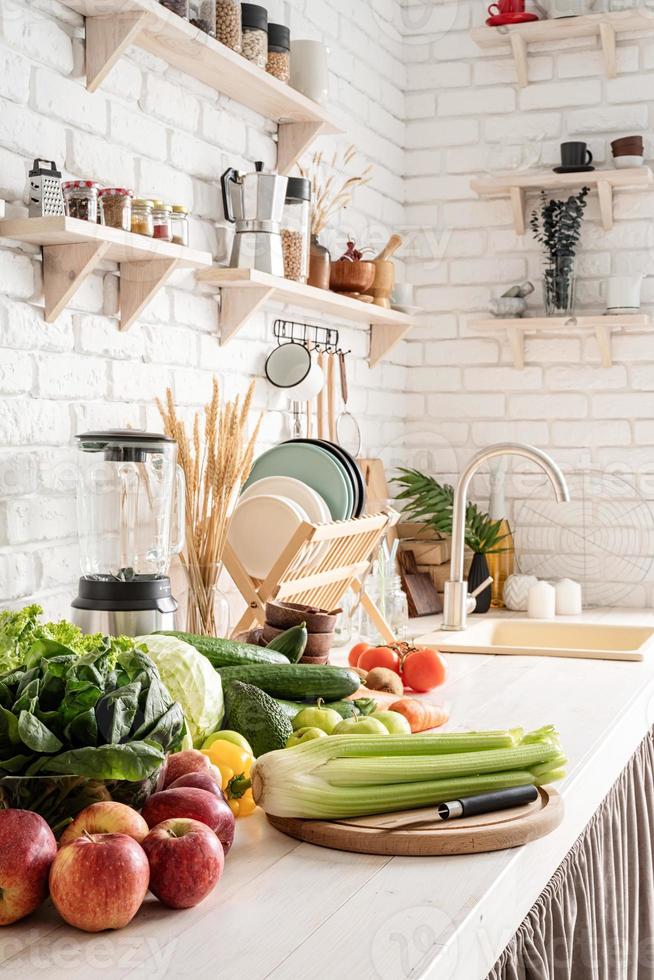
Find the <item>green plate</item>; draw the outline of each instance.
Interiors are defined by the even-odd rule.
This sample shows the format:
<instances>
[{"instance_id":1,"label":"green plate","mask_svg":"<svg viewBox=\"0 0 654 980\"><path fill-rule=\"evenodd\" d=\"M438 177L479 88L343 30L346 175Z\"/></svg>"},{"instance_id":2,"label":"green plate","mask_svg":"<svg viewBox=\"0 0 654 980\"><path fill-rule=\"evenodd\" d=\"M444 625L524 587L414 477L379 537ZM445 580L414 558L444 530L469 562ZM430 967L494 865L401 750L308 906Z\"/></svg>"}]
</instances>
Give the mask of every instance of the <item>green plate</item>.
<instances>
[{"instance_id":1,"label":"green plate","mask_svg":"<svg viewBox=\"0 0 654 980\"><path fill-rule=\"evenodd\" d=\"M300 480L320 494L327 504L333 520L346 520L351 515L353 507L353 495L344 466L326 451L312 444L291 442L276 446L257 457L245 486L247 487L261 478L271 476L287 476Z\"/></svg>"}]
</instances>

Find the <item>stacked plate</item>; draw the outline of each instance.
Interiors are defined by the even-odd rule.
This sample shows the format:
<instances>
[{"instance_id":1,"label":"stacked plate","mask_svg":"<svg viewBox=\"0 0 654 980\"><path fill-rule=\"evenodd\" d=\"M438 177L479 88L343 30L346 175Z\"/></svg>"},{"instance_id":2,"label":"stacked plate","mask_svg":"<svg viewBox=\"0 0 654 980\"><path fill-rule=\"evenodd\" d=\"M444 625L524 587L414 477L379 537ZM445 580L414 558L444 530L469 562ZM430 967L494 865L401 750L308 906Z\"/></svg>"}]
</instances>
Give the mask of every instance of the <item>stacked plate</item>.
<instances>
[{"instance_id":1,"label":"stacked plate","mask_svg":"<svg viewBox=\"0 0 654 980\"><path fill-rule=\"evenodd\" d=\"M248 574L257 579L264 579L295 532L303 522L314 524L360 517L365 508L365 487L362 475L354 458L342 448L324 440L296 439L276 446L261 455L255 462L232 519L229 534L229 543L238 555ZM297 567L311 567L318 564L328 545L324 543L307 550Z\"/></svg>"}]
</instances>

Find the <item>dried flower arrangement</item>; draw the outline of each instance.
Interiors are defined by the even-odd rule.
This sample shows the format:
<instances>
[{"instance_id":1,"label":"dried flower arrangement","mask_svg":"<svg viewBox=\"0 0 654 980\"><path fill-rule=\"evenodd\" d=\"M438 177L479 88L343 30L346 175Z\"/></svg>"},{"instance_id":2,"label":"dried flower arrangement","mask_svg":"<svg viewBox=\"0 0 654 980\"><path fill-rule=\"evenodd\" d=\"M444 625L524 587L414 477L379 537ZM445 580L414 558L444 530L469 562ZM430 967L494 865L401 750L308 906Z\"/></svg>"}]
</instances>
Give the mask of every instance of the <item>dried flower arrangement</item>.
<instances>
[{"instance_id":1,"label":"dried flower arrangement","mask_svg":"<svg viewBox=\"0 0 654 980\"><path fill-rule=\"evenodd\" d=\"M350 204L355 188L368 184L371 180L373 167L369 165L360 175L346 178L339 184L339 175L352 163L358 152L353 144L344 151L333 155L328 161L322 152L315 153L308 168L298 164L298 168L301 176L311 181L313 195L311 232L316 237L322 232L333 215Z\"/></svg>"},{"instance_id":2,"label":"dried flower arrangement","mask_svg":"<svg viewBox=\"0 0 654 980\"><path fill-rule=\"evenodd\" d=\"M212 397L202 412L196 412L191 436L178 416L171 388L167 389L165 406L158 398L156 403L163 420L166 434L175 439L178 446L178 459L186 480L185 509L186 541L182 560L189 582L187 631L215 636L214 596L222 566L222 560L232 514L239 494L251 470L255 446L263 415L258 420L251 436L246 436L255 383L251 384L242 402L239 395L234 401L222 402L218 381L214 377Z\"/></svg>"}]
</instances>

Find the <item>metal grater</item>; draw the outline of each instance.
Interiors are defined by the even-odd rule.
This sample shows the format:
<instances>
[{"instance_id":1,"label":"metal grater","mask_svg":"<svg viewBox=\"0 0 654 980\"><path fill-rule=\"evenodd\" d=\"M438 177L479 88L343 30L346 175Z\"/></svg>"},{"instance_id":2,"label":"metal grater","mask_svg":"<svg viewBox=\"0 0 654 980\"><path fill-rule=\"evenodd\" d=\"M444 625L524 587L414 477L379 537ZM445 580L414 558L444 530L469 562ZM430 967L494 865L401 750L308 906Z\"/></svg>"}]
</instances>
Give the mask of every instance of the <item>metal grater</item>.
<instances>
[{"instance_id":1,"label":"metal grater","mask_svg":"<svg viewBox=\"0 0 654 980\"><path fill-rule=\"evenodd\" d=\"M61 173L57 169L54 161L35 159L33 166L28 175L28 191L29 217L38 217L64 214L64 204L61 181Z\"/></svg>"}]
</instances>

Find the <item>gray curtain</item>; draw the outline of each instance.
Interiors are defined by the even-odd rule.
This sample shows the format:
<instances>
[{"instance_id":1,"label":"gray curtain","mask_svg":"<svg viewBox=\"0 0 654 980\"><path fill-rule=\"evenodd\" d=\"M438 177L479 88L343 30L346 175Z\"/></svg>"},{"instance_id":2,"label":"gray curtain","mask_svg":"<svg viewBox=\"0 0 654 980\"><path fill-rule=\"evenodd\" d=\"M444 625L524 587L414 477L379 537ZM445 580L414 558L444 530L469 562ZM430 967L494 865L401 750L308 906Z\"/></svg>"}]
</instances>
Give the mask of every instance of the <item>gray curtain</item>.
<instances>
[{"instance_id":1,"label":"gray curtain","mask_svg":"<svg viewBox=\"0 0 654 980\"><path fill-rule=\"evenodd\" d=\"M487 980L652 980L654 976L654 787L654 738L651 732L644 740L496 963Z\"/></svg>"}]
</instances>

